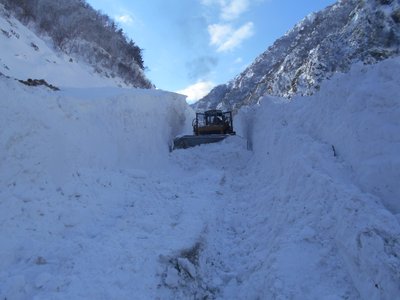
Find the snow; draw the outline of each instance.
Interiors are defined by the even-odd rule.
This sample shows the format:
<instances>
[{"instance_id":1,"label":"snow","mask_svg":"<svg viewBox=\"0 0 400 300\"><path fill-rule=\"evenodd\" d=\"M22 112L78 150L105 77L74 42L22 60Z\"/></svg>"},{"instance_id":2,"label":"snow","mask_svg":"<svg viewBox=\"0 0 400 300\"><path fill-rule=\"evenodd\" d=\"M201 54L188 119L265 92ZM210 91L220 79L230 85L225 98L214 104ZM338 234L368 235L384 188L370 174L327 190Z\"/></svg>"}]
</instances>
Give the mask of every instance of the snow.
<instances>
[{"instance_id":1,"label":"snow","mask_svg":"<svg viewBox=\"0 0 400 300\"><path fill-rule=\"evenodd\" d=\"M389 0L364 1L352 0L338 1L325 9L307 16L274 43L240 74L227 83L217 86L206 96L193 105L197 109L214 108L224 106L236 110L245 105L256 104L265 94L292 98L298 95L311 95L318 91L321 83L338 72L347 73L353 64L360 62L372 64L390 57L399 56L400 42L400 25L396 16L400 11L400 2Z\"/></svg>"},{"instance_id":2,"label":"snow","mask_svg":"<svg viewBox=\"0 0 400 300\"><path fill-rule=\"evenodd\" d=\"M260 100L260 105L242 109L235 119L237 135L216 144L203 145L185 150L169 151L172 137L189 132L193 113L182 95L162 91L113 88L63 88L58 93L43 87L27 87L12 79L0 75L0 127L2 131L0 137L0 299L205 299L367 299L396 299L400 293L400 252L399 197L400 103L398 97L400 74L400 58L395 58L370 66L357 65L347 74L338 74L322 85L319 93L310 97L298 97L290 101L279 98L266 97Z\"/></svg>"},{"instance_id":3,"label":"snow","mask_svg":"<svg viewBox=\"0 0 400 300\"><path fill-rule=\"evenodd\" d=\"M160 249L181 248L197 227L198 219L180 215L186 204L179 201L174 181L178 181L176 177L170 179L161 172L168 169L169 143L174 135L184 128L186 118L192 114L181 95L159 91L118 89L83 90L81 94L77 89L67 89L56 93L41 87L26 87L15 81L1 77L0 87L3 95L0 106L0 120L2 131L0 142L0 187L0 221L1 225L0 252L0 298L15 299L37 298L46 299L113 298L117 299L126 298L134 293L147 295L157 284L154 274ZM176 230L183 240L176 240L170 231L181 219L186 220L185 227L189 232L183 232L179 226ZM151 279L144 283L142 278ZM128 285L130 289L120 289Z\"/></svg>"},{"instance_id":4,"label":"snow","mask_svg":"<svg viewBox=\"0 0 400 300\"><path fill-rule=\"evenodd\" d=\"M100 74L96 73L92 67L63 53L54 51L50 42L47 43L13 17L8 15L0 3L0 73L17 79L24 80L29 78L36 79L44 79L49 83L59 87L112 87L119 86L126 87L122 79L118 78L105 77Z\"/></svg>"},{"instance_id":5,"label":"snow","mask_svg":"<svg viewBox=\"0 0 400 300\"><path fill-rule=\"evenodd\" d=\"M265 273L272 282L277 276L283 282L284 290L274 288L268 298L272 298L284 294L290 299L302 294L308 299L328 297L372 299L395 299L400 294L399 273L400 266L399 189L399 154L400 103L398 97L400 59L395 58L373 66L355 66L349 74L338 74L322 86L320 93L312 97L297 97L291 103L284 99L267 97L261 101L261 106L254 110L255 116L253 123L249 122L252 110L242 112L243 125L242 130L250 141L254 151L254 167L252 171L263 181L252 181L254 185L252 199L263 199L265 203L258 202L268 219L263 225L270 245L264 256L270 263L259 273ZM298 274L304 274L299 282Z\"/></svg>"}]
</instances>

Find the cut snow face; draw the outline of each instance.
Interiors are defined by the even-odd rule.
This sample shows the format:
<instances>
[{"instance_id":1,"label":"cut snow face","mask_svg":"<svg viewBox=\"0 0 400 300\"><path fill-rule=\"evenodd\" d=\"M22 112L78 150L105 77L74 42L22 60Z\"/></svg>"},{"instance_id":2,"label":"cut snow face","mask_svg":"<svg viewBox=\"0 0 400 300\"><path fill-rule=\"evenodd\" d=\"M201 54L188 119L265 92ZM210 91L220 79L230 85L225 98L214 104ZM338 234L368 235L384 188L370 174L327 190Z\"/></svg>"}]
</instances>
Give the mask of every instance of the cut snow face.
<instances>
[{"instance_id":1,"label":"cut snow face","mask_svg":"<svg viewBox=\"0 0 400 300\"><path fill-rule=\"evenodd\" d=\"M0 129L0 299L189 299L278 299L395 299L400 293L399 277L400 261L400 231L397 201L400 194L393 182L400 182L398 170L400 104L397 98L400 74L399 58L371 66L356 66L348 75L338 75L321 87L321 92L313 97L297 98L290 103L278 98L265 98L258 107L241 111L235 121L238 134L219 143L169 152L169 143L176 134L189 133L193 113L180 95L158 91L114 89L66 89L56 92L42 86L29 87L0 75Z\"/></svg>"},{"instance_id":2,"label":"cut snow face","mask_svg":"<svg viewBox=\"0 0 400 300\"><path fill-rule=\"evenodd\" d=\"M273 128L277 127L290 132L291 128L296 128L296 137L311 138L319 142L340 160L344 162L349 171L347 175L354 184L363 191L377 196L387 209L396 214L400 214L400 203L399 199L400 191L400 159L399 155L400 145L399 141L400 107L398 94L400 83L400 77L396 74L400 68L400 60L397 58L388 60L376 66L368 66L358 65L351 70L349 74L337 74L333 80L326 81L319 94L309 97L296 97L291 104L286 100L278 98L266 98L257 113L263 117L257 117L257 123L251 124L255 128ZM255 153L260 146L263 154L268 148L269 155L284 156L292 156L292 152L283 154L282 151L292 151L291 147L302 147L309 144L298 141L299 145L274 146L281 138L282 132L277 130L266 130L258 136L250 137L254 144ZM305 151L313 155L314 151L310 150ZM268 160L269 168L273 163ZM315 165L316 169L324 166Z\"/></svg>"},{"instance_id":3,"label":"cut snow face","mask_svg":"<svg viewBox=\"0 0 400 300\"><path fill-rule=\"evenodd\" d=\"M254 152L252 173L258 178L252 181L253 187L247 197L257 208L250 219L256 224L252 227L264 227L263 238L254 238L252 253L263 252L260 264L247 280L249 289L242 285L235 293L250 289L250 282L261 278L270 285L269 297L298 298L314 299L328 297L358 299L375 299L396 298L400 290L398 272L400 265L399 190L400 174L399 156L400 146L400 102L398 96L400 81L400 61L398 57L373 66L356 65L349 74L339 74L321 87L321 92L312 97L299 97L290 102L280 98L265 97L259 107L242 112L241 130L251 142ZM259 199L255 204L251 199Z\"/></svg>"},{"instance_id":4,"label":"cut snow face","mask_svg":"<svg viewBox=\"0 0 400 300\"><path fill-rule=\"evenodd\" d=\"M181 95L159 91L110 88L92 89L64 89L59 92L51 92L43 87L26 87L11 80L1 81L4 98L3 107L1 112L2 140L7 150L3 157L6 162L15 163L15 169L8 166L8 172L10 176L24 171L27 166L25 162L41 164L38 168L30 166L37 171L42 170L52 179L74 172L75 168L108 168L112 169L139 168L148 169L159 168L168 154L170 140L185 127L186 118L190 113ZM23 159L20 163L7 159L9 155Z\"/></svg>"}]
</instances>

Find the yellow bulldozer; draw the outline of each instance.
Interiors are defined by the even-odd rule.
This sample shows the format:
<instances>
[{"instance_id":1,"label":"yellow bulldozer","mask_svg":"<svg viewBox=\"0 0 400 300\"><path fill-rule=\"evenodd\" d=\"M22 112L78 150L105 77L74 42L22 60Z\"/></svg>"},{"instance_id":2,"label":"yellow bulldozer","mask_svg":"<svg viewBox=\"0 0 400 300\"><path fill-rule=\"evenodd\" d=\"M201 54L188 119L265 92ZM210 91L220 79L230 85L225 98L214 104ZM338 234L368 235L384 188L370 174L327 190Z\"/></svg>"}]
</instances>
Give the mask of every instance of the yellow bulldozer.
<instances>
[{"instance_id":1,"label":"yellow bulldozer","mask_svg":"<svg viewBox=\"0 0 400 300\"><path fill-rule=\"evenodd\" d=\"M196 112L196 118L192 121L193 131L193 135L187 135L180 137L174 138L174 144L173 149L184 149L195 146L203 144L213 143L221 141L227 137L236 134L233 128L233 121L232 112L230 111L223 112L222 110L218 110L214 109L203 112Z\"/></svg>"}]
</instances>

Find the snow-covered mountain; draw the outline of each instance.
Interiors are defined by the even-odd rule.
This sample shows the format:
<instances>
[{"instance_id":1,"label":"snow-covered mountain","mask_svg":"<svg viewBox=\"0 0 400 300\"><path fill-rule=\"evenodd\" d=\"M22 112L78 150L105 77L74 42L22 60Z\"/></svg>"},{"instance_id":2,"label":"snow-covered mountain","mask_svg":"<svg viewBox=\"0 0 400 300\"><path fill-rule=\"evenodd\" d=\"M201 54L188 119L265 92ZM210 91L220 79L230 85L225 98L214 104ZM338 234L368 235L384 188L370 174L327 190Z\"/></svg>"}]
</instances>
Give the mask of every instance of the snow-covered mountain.
<instances>
[{"instance_id":1,"label":"snow-covered mountain","mask_svg":"<svg viewBox=\"0 0 400 300\"><path fill-rule=\"evenodd\" d=\"M120 66L125 70L123 74L114 70L109 66L118 66L118 63L111 63L111 55L94 43L90 43L81 38L71 38L65 42L64 48L56 47L54 39L42 32L39 36L35 22L29 22L29 27L21 23L10 10L5 9L0 0L0 73L19 80L36 79L43 79L56 86L84 87L97 86L106 86L137 87L148 88L152 86L138 66L131 62L133 70L129 70L129 66Z\"/></svg>"},{"instance_id":2,"label":"snow-covered mountain","mask_svg":"<svg viewBox=\"0 0 400 300\"><path fill-rule=\"evenodd\" d=\"M257 103L258 99L266 94L290 98L296 95L310 95L319 89L321 83L324 79L329 78L336 72L347 72L353 64L359 61L369 64L400 54L400 4L398 0L342 0L319 12L311 14L304 19L277 41L262 54L244 71L230 82L216 87L206 96L193 106L198 109L203 109L220 107L236 109L243 105Z\"/></svg>"}]
</instances>

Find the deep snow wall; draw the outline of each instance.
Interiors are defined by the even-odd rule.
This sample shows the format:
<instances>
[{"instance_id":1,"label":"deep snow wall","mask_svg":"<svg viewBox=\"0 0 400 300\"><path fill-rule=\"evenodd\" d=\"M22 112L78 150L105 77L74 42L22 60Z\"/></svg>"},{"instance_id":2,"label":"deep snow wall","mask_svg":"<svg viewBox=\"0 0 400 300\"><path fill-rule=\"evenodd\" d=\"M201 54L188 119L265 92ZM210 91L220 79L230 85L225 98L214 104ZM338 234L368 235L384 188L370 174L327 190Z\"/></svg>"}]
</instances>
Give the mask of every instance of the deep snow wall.
<instances>
[{"instance_id":1,"label":"deep snow wall","mask_svg":"<svg viewBox=\"0 0 400 300\"><path fill-rule=\"evenodd\" d=\"M399 97L400 75L400 58L394 58L372 66L357 65L347 74L338 74L331 80L325 82L322 86L320 92L314 96L306 97L297 97L292 101L279 98L265 97L256 114L256 122L253 116L254 111L248 108L244 108L241 117L240 131L249 139L249 145L254 145L256 155L260 155L265 152L269 153L274 151L277 141L282 138L285 128L295 128L299 134L306 135L327 145L337 157L345 162L351 171L349 175L353 181L361 190L376 195L389 210L396 214L400 213L400 153L400 102ZM282 153L279 157L285 157Z\"/></svg>"},{"instance_id":2,"label":"deep snow wall","mask_svg":"<svg viewBox=\"0 0 400 300\"><path fill-rule=\"evenodd\" d=\"M319 93L310 97L298 97L291 101L266 96L258 107L243 109L238 116L237 128L249 141L249 145L254 151L253 161L255 173L259 180L254 187L263 197L253 205L264 207L269 219L266 226L266 239L279 250L269 251L265 260L281 262L278 269L284 274L289 271L304 274L303 282L311 281L307 267L295 263L291 266L280 253L288 251L307 263L307 251L303 253L302 243L322 247L326 253L321 260L310 259L307 264L324 266L329 265L340 270L343 266L358 292L350 290L336 291L344 297L367 299L394 299L400 294L399 274L400 264L400 228L399 224L400 202L400 138L400 101L399 97L400 75L400 58L394 58L372 66L357 65L347 74L338 74L322 85ZM284 283L286 291L295 293L298 282L287 278ZM320 275L334 278L334 274L327 273ZM326 290L330 287L320 287Z\"/></svg>"},{"instance_id":3,"label":"deep snow wall","mask_svg":"<svg viewBox=\"0 0 400 300\"><path fill-rule=\"evenodd\" d=\"M60 184L71 174L82 168L101 169L129 169L142 168L147 170L162 167L168 155L171 139L185 127L186 114L190 114L184 96L163 91L131 89L105 88L83 89L66 89L56 93L43 87L28 87L2 76L0 80L0 88L2 95L0 102L0 125L2 132L0 139L0 181L21 177L17 175L31 173L32 178L38 179L49 178Z\"/></svg>"},{"instance_id":4,"label":"deep snow wall","mask_svg":"<svg viewBox=\"0 0 400 300\"><path fill-rule=\"evenodd\" d=\"M190 179L181 184L181 175L171 171L169 144L173 136L180 133L190 112L183 96L163 91L109 88L65 89L55 92L43 87L29 87L0 75L0 299L146 299L156 299L158 254L191 245L193 231L201 230L203 212L199 214L207 202L198 201L193 205L187 198L191 189ZM196 212L196 216L183 214L190 209Z\"/></svg>"}]
</instances>

